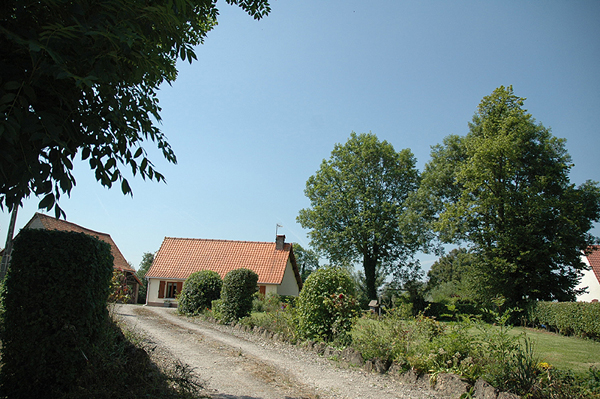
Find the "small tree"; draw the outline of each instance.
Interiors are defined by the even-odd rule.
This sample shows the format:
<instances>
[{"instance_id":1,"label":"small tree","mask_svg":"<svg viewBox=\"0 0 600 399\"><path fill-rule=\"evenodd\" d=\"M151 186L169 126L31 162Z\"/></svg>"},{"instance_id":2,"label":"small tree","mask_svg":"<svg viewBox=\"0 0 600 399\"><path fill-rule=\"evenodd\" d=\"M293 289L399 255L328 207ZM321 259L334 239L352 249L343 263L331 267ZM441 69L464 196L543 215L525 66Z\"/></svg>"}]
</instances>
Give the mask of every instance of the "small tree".
<instances>
[{"instance_id":1,"label":"small tree","mask_svg":"<svg viewBox=\"0 0 600 399\"><path fill-rule=\"evenodd\" d=\"M473 301L474 283L471 279L476 262L476 255L463 248L458 248L439 258L431 267L428 273L427 291L430 298L433 302L446 302L452 298L456 301Z\"/></svg>"},{"instance_id":2,"label":"small tree","mask_svg":"<svg viewBox=\"0 0 600 399\"><path fill-rule=\"evenodd\" d=\"M249 315L252 309L253 295L256 291L258 279L258 275L251 270L245 268L241 268L229 272L224 278L221 292L222 304L221 309L224 322L230 322L238 320Z\"/></svg>"},{"instance_id":3,"label":"small tree","mask_svg":"<svg viewBox=\"0 0 600 399\"><path fill-rule=\"evenodd\" d=\"M298 243L293 243L293 249L296 260L302 280L302 281L306 281L309 275L315 270L319 268L319 255L316 250L310 249L306 249Z\"/></svg>"},{"instance_id":4,"label":"small tree","mask_svg":"<svg viewBox=\"0 0 600 399\"><path fill-rule=\"evenodd\" d=\"M138 296L138 303L145 303L147 294L147 288L148 282L145 278L145 276L152 264L154 259L154 254L150 252L144 252L142 260L140 263L139 268L136 273L137 277L143 282L139 289Z\"/></svg>"},{"instance_id":5,"label":"small tree","mask_svg":"<svg viewBox=\"0 0 600 399\"><path fill-rule=\"evenodd\" d=\"M131 296L131 290L127 283L127 279L126 275L123 271L119 270L113 270L113 272L110 285L111 285L109 298L108 299L110 303L129 303Z\"/></svg>"},{"instance_id":6,"label":"small tree","mask_svg":"<svg viewBox=\"0 0 600 399\"><path fill-rule=\"evenodd\" d=\"M300 294L298 302L298 327L300 335L308 339L319 339L330 341L337 339L343 341L348 337L354 317L358 310L357 302L355 298L356 291L354 281L350 274L346 270L332 267L323 267L313 272L306 281Z\"/></svg>"},{"instance_id":7,"label":"small tree","mask_svg":"<svg viewBox=\"0 0 600 399\"><path fill-rule=\"evenodd\" d=\"M181 293L178 300L178 308L181 313L192 315L199 314L204 310L211 307L212 301L219 299L223 283L222 279L218 273L210 270L204 270L193 273L189 276L184 283Z\"/></svg>"}]
</instances>

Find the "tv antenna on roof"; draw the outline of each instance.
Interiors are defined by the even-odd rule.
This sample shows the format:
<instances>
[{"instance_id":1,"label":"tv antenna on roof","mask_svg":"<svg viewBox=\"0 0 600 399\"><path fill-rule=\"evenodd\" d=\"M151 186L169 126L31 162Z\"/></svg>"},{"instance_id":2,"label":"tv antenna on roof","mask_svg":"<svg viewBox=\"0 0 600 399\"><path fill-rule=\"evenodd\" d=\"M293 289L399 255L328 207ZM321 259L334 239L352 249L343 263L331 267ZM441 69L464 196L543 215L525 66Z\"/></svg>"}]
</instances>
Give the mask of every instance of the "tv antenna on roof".
<instances>
[{"instance_id":1,"label":"tv antenna on roof","mask_svg":"<svg viewBox=\"0 0 600 399\"><path fill-rule=\"evenodd\" d=\"M283 226L278 223L276 225L276 237L278 234L278 228L283 227Z\"/></svg>"}]
</instances>

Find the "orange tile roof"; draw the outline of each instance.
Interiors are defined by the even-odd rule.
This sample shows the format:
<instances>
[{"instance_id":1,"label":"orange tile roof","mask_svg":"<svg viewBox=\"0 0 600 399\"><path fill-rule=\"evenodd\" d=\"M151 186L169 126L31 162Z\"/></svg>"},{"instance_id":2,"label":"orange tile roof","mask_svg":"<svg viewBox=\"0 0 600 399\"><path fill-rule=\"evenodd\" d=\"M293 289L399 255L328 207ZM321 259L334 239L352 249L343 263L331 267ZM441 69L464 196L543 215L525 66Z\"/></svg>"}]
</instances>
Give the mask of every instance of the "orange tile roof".
<instances>
[{"instance_id":1,"label":"orange tile roof","mask_svg":"<svg viewBox=\"0 0 600 399\"><path fill-rule=\"evenodd\" d=\"M600 283L600 245L593 245L588 248L591 252L587 254L585 254L593 271L599 283Z\"/></svg>"},{"instance_id":2,"label":"orange tile roof","mask_svg":"<svg viewBox=\"0 0 600 399\"><path fill-rule=\"evenodd\" d=\"M111 252L114 258L114 268L120 270L132 272L135 276L135 270L130 266L109 234L94 231L64 220L57 219L53 217L37 212L24 228L29 228L30 226L36 219L40 221L44 228L48 230L55 230L73 232L84 233L97 238L107 243L111 246Z\"/></svg>"},{"instance_id":3,"label":"orange tile roof","mask_svg":"<svg viewBox=\"0 0 600 399\"><path fill-rule=\"evenodd\" d=\"M291 256L292 265L301 288L301 282L293 255L291 243L284 243L283 250L276 250L276 242L258 242L200 239L175 238L165 237L151 267L145 276L149 278L164 278L185 280L191 273L203 270L212 270L218 273L223 278L229 271L240 268L248 268L258 274L258 283L265 284L281 284L288 260Z\"/></svg>"}]
</instances>

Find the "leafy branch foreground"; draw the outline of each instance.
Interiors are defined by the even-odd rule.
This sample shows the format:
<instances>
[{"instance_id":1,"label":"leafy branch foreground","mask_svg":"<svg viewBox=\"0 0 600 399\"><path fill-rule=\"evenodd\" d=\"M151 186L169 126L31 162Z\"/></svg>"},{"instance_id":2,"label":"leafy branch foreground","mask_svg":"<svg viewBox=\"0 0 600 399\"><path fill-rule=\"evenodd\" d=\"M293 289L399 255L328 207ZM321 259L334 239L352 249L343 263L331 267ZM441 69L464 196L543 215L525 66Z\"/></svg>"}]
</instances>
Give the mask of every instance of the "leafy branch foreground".
<instances>
[{"instance_id":1,"label":"leafy branch foreground","mask_svg":"<svg viewBox=\"0 0 600 399\"><path fill-rule=\"evenodd\" d=\"M419 374L428 374L432 384L440 373L457 374L473 385L477 379L483 378L494 386L529 399L545 399L600 398L600 369L593 367L585 372L575 372L569 369L561 369L543 361L531 339L524 334L516 334L514 329L506 324L508 312L500 313L490 312L497 322L496 325L487 324L476 318L465 316L459 321L443 323L421 314L414 317L406 317L406 312L388 311L383 317L376 317L368 314L353 318L349 332L343 335L343 339L321 339L331 346L344 347L349 346L362 354L364 360L379 360L388 365L395 365L394 370L407 371L411 370ZM293 343L299 343L307 339L298 328L298 309L288 302L282 303L276 295L255 298L254 311L251 316L241 319L239 323L249 328L260 327L284 338ZM215 317L214 312L206 311L204 316Z\"/></svg>"}]
</instances>

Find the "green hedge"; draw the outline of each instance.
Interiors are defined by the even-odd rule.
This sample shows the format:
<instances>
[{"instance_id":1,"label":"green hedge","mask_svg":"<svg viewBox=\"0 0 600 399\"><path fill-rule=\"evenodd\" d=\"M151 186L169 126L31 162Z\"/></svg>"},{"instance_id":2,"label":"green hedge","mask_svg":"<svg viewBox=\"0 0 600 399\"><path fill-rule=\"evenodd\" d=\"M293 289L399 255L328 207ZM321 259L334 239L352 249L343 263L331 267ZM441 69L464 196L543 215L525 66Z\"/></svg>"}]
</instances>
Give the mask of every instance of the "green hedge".
<instances>
[{"instance_id":1,"label":"green hedge","mask_svg":"<svg viewBox=\"0 0 600 399\"><path fill-rule=\"evenodd\" d=\"M11 263L6 276L2 297L4 312L0 333L3 366L0 373L0 387L2 396L14 398L61 397L73 387L78 377L85 368L94 346L99 341L108 316L107 303L113 267L110 245L90 236L80 233L38 230L22 230L14 242Z\"/></svg>"},{"instance_id":2,"label":"green hedge","mask_svg":"<svg viewBox=\"0 0 600 399\"><path fill-rule=\"evenodd\" d=\"M528 316L528 320L534 325L557 331L565 335L574 335L596 339L600 339L600 303L572 302L539 302L529 309Z\"/></svg>"},{"instance_id":3,"label":"green hedge","mask_svg":"<svg viewBox=\"0 0 600 399\"><path fill-rule=\"evenodd\" d=\"M251 270L245 268L241 268L228 272L224 279L221 294L222 303L221 310L223 320L228 323L250 315L252 308L253 296L257 289L258 275Z\"/></svg>"},{"instance_id":4,"label":"green hedge","mask_svg":"<svg viewBox=\"0 0 600 399\"><path fill-rule=\"evenodd\" d=\"M182 313L190 315L195 315L201 313L205 310L211 308L212 301L220 298L220 294L223 283L219 273L209 270L203 270L191 274L186 280L183 285L182 291L178 299L178 310Z\"/></svg>"}]
</instances>

